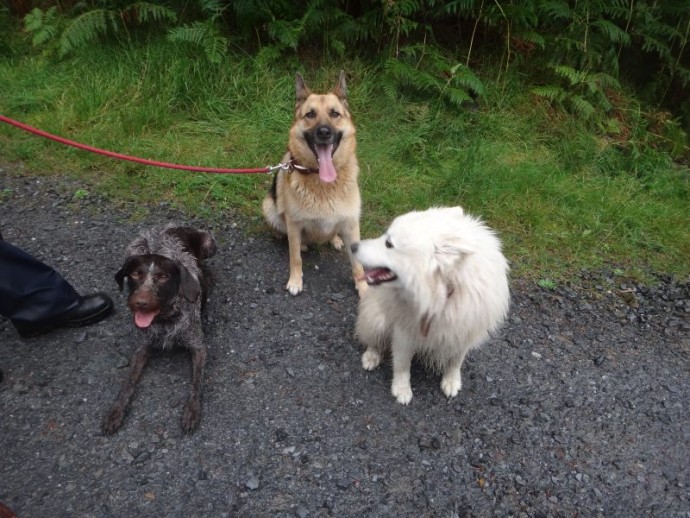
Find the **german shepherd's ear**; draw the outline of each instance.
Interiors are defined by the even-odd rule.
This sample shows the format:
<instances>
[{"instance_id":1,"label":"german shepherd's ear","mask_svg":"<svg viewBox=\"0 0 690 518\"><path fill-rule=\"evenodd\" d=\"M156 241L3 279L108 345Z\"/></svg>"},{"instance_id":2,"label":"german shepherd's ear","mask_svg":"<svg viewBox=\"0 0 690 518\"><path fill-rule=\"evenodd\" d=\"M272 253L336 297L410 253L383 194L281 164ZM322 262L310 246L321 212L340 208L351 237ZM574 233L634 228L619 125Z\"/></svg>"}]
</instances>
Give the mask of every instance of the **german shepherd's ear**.
<instances>
[{"instance_id":1,"label":"german shepherd's ear","mask_svg":"<svg viewBox=\"0 0 690 518\"><path fill-rule=\"evenodd\" d=\"M296 108L298 108L307 98L311 93L308 87L307 87L301 74L298 72L296 75Z\"/></svg>"},{"instance_id":2,"label":"german shepherd's ear","mask_svg":"<svg viewBox=\"0 0 690 518\"><path fill-rule=\"evenodd\" d=\"M344 70L341 70L338 82L334 88L333 93L342 101L346 101L347 95L346 76Z\"/></svg>"}]
</instances>

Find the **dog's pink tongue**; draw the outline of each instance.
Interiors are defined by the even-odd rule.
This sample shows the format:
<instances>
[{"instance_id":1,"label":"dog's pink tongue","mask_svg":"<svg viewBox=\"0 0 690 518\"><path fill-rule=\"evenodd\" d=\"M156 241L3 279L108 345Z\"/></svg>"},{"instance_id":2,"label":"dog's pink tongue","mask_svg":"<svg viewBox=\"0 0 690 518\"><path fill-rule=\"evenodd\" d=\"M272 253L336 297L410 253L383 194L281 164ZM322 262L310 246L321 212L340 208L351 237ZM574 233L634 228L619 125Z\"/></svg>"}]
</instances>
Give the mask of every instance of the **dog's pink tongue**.
<instances>
[{"instance_id":1,"label":"dog's pink tongue","mask_svg":"<svg viewBox=\"0 0 690 518\"><path fill-rule=\"evenodd\" d=\"M316 145L319 165L319 176L321 181L328 183L335 181L337 174L332 159L333 144L328 145Z\"/></svg>"},{"instance_id":2,"label":"dog's pink tongue","mask_svg":"<svg viewBox=\"0 0 690 518\"><path fill-rule=\"evenodd\" d=\"M134 313L135 325L140 328L147 328L151 325L153 320L159 312L157 311L146 312L142 311L138 311Z\"/></svg>"}]
</instances>

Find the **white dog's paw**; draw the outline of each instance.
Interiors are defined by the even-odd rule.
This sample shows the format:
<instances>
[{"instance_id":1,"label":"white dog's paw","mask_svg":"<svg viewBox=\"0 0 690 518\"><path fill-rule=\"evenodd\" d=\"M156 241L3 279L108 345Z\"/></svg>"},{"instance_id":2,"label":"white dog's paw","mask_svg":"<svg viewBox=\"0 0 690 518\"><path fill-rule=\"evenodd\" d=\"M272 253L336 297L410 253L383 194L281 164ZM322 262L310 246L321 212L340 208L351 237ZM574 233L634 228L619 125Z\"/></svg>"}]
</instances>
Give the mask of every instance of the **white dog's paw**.
<instances>
[{"instance_id":1,"label":"white dog's paw","mask_svg":"<svg viewBox=\"0 0 690 518\"><path fill-rule=\"evenodd\" d=\"M331 244L335 250L340 250L343 248L344 244L340 236L337 235L331 239Z\"/></svg>"},{"instance_id":2,"label":"white dog's paw","mask_svg":"<svg viewBox=\"0 0 690 518\"><path fill-rule=\"evenodd\" d=\"M455 372L449 373L443 375L441 382L441 388L444 394L448 397L455 397L458 393L462 387L461 378L459 373Z\"/></svg>"},{"instance_id":3,"label":"white dog's paw","mask_svg":"<svg viewBox=\"0 0 690 518\"><path fill-rule=\"evenodd\" d=\"M380 354L374 350L368 349L363 353L362 358L362 365L364 369L369 371L373 370L379 366L382 358Z\"/></svg>"},{"instance_id":4,"label":"white dog's paw","mask_svg":"<svg viewBox=\"0 0 690 518\"><path fill-rule=\"evenodd\" d=\"M394 379L392 385L391 390L392 394L396 399L398 403L405 405L409 404L413 397L411 386L408 380L403 380L403 381Z\"/></svg>"},{"instance_id":5,"label":"white dog's paw","mask_svg":"<svg viewBox=\"0 0 690 518\"><path fill-rule=\"evenodd\" d=\"M297 295L303 291L303 283L301 278L296 280L294 279L290 279L287 284L286 287L290 294L294 296Z\"/></svg>"}]
</instances>

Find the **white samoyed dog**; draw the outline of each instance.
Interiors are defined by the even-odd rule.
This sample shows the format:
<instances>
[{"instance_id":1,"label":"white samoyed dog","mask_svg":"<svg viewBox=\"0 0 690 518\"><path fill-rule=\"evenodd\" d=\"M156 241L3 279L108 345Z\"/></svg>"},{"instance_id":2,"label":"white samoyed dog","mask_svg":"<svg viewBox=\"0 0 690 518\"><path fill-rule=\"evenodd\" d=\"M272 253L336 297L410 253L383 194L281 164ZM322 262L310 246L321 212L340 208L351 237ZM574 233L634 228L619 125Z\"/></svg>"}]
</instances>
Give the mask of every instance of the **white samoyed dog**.
<instances>
[{"instance_id":1,"label":"white samoyed dog","mask_svg":"<svg viewBox=\"0 0 690 518\"><path fill-rule=\"evenodd\" d=\"M413 212L397 217L383 236L351 244L352 252L365 269L364 277L370 287L359 302L356 336L366 347L362 360L363 369L370 370L377 368L387 350L391 350L393 368L392 393L399 403L406 405L411 401L410 367L413 356L417 354L431 367L442 373L441 388L446 397L455 397L461 388L461 367L467 351L484 343L502 323L508 313L510 298L507 261L502 253L500 239L479 219L465 213L460 206Z\"/></svg>"}]
</instances>

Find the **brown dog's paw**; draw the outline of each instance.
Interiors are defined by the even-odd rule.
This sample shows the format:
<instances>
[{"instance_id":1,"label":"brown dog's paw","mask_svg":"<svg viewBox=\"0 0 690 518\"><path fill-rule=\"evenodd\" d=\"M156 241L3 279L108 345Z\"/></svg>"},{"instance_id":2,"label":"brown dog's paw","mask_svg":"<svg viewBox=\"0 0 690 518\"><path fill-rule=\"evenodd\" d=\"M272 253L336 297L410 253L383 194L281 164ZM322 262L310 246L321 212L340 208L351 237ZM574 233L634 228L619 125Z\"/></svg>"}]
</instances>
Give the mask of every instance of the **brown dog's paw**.
<instances>
[{"instance_id":1,"label":"brown dog's paw","mask_svg":"<svg viewBox=\"0 0 690 518\"><path fill-rule=\"evenodd\" d=\"M197 429L200 423L201 417L201 407L198 400L189 400L184 409L181 421L182 427L185 433L190 433Z\"/></svg>"},{"instance_id":2,"label":"brown dog's paw","mask_svg":"<svg viewBox=\"0 0 690 518\"><path fill-rule=\"evenodd\" d=\"M108 414L104 420L101 427L103 433L107 435L115 434L119 429L122 425L124 416L124 411L118 407L114 407Z\"/></svg>"}]
</instances>

